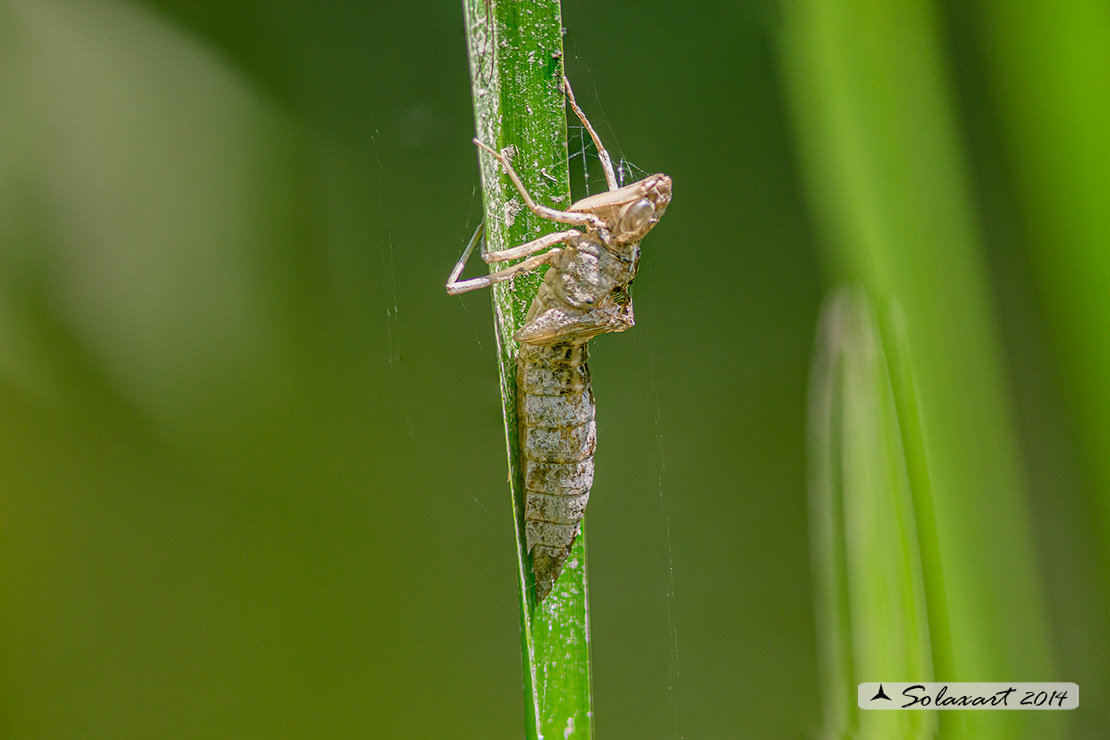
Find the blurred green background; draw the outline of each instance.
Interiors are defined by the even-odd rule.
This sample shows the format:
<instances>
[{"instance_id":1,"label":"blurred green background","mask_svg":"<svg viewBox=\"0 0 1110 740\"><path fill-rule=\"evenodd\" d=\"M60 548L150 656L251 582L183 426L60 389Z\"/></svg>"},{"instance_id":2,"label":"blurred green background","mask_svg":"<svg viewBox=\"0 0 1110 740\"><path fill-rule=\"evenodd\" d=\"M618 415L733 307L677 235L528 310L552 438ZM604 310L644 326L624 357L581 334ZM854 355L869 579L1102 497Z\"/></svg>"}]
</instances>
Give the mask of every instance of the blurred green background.
<instances>
[{"instance_id":1,"label":"blurred green background","mask_svg":"<svg viewBox=\"0 0 1110 740\"><path fill-rule=\"evenodd\" d=\"M0 736L15 738L517 738L522 720L514 546L488 295L447 298L442 283L482 213L460 3L0 0ZM1102 738L1109 723L1110 409L1110 10L1102 3L904 1L883 12L847 0L704 4L564 1L567 69L579 99L616 157L675 178L675 201L644 247L635 330L592 343L600 441L589 521L595 716L601 738L815 738L822 730L806 486L807 389L821 300L836 284L855 282L904 310L932 471L956 651L953 680L1078 681L1083 699L1059 737ZM571 180L579 196L601 187L596 169Z\"/></svg>"}]
</instances>

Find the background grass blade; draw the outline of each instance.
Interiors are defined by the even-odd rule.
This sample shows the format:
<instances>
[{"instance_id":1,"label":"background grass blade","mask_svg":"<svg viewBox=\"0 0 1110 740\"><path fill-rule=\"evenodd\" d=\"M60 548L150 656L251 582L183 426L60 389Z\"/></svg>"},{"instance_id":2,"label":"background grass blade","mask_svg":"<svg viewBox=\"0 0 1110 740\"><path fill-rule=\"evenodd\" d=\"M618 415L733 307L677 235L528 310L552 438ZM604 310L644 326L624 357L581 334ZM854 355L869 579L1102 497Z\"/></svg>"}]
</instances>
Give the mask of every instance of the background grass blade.
<instances>
[{"instance_id":1,"label":"background grass blade","mask_svg":"<svg viewBox=\"0 0 1110 740\"><path fill-rule=\"evenodd\" d=\"M895 391L876 318L862 290L842 289L827 302L821 321L810 398L811 521L819 645L821 656L825 738L849 736L862 740L891 738L924 739L933 737L937 729L936 712L860 712L856 706L856 684L867 680L933 680L933 663L915 501L917 482L907 461Z\"/></svg>"},{"instance_id":2,"label":"background grass blade","mask_svg":"<svg viewBox=\"0 0 1110 740\"><path fill-rule=\"evenodd\" d=\"M1068 560L1048 562L1046 569L1070 576L1056 581L1076 590L1051 594L1052 609L1069 628L1062 631L1061 649L1071 674L1089 696L1110 696L1110 641L1084 639L1086 633L1110 634L1110 423L1110 257L1110 134L1110 99L1105 88L1110 75L1110 15L1105 1L1086 0L1058 3L1043 0L986 1L968 6L967 22L981 42L979 53L998 126L998 139L1005 154L1015 208L1023 215L1018 234L1033 267L1026 303L1044 311L1038 326L1054 354L1047 372L1060 387L1084 469L1074 508L1083 533L1064 535L1069 547L1053 547L1053 555L1064 551ZM1110 705L1091 707L1076 719L1078 736L1099 736L1110 723ZM1047 508L1059 510L1066 499L1059 480L1048 482ZM1050 439L1063 436L1042 421L1037 430ZM1052 461L1062 457L1057 447L1045 456Z\"/></svg>"},{"instance_id":3,"label":"background grass blade","mask_svg":"<svg viewBox=\"0 0 1110 740\"><path fill-rule=\"evenodd\" d=\"M527 4L492 0L465 0L468 45L477 137L497 148L511 147L514 167L537 202L556 206L570 204L565 103L562 91L562 28L559 1L547 0ZM502 395L519 568L520 606L527 738L590 738L592 733L587 587L584 524L560 577L551 593L540 605L535 602L532 570L524 539L522 469L520 464L516 409L516 344L512 339L537 291L540 276L531 274L494 287L493 296ZM555 230L557 225L538 218L524 207L512 184L491 157L480 156L488 249L503 249Z\"/></svg>"},{"instance_id":4,"label":"background grass blade","mask_svg":"<svg viewBox=\"0 0 1110 740\"><path fill-rule=\"evenodd\" d=\"M1055 679L1023 482L1019 469L978 236L955 125L932 3L922 0L880 5L843 1L795 0L786 4L783 61L805 176L831 275L860 283L881 300L892 296L903 307L936 511L938 557L944 564L944 590L949 617L952 666L936 665L938 680L992 680L996 677L1038 676ZM943 718L945 738L1057 738L1059 717L1019 717L1012 713L970 712Z\"/></svg>"},{"instance_id":5,"label":"background grass blade","mask_svg":"<svg viewBox=\"0 0 1110 740\"><path fill-rule=\"evenodd\" d=\"M1110 246L1110 210L1106 206L1110 183L1110 101L1105 85L1110 76L1110 17L1106 4L1097 0L1078 0L1062 4L1040 0L988 1L971 6L978 12L971 17L982 34L986 71L992 83L1024 213L1028 213L1028 235L1055 339L1064 361L1060 364L1086 441L1085 450L1099 495L1090 502L1101 517L1103 553L1110 562L1110 485L1110 372Z\"/></svg>"}]
</instances>

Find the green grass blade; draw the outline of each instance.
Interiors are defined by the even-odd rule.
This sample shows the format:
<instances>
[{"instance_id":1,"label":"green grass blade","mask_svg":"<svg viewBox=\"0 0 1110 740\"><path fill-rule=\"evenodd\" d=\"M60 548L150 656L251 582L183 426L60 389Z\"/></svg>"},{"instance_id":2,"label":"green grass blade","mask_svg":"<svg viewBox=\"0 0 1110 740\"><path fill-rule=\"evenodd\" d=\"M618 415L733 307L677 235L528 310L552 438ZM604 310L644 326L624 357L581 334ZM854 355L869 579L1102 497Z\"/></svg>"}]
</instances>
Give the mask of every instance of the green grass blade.
<instances>
[{"instance_id":1,"label":"green grass blade","mask_svg":"<svg viewBox=\"0 0 1110 740\"><path fill-rule=\"evenodd\" d=\"M490 0L464 0L477 138L497 148L512 147L511 162L536 202L557 207L570 205L565 103L562 91L562 27L559 1L547 0L525 3ZM536 603L530 559L525 550L523 523L523 491L516 412L516 344L512 339L537 291L540 277L530 274L494 287L493 298L513 508L517 537L527 739L592 737L585 524L551 594L540 604ZM558 229L556 224L542 220L523 207L521 199L492 157L480 156L488 249L500 250Z\"/></svg>"},{"instance_id":2,"label":"green grass blade","mask_svg":"<svg viewBox=\"0 0 1110 740\"><path fill-rule=\"evenodd\" d=\"M791 0L786 3L782 59L806 180L829 270L836 279L860 283L877 299L895 298L902 309L916 387L936 523L937 559L944 562L943 582L949 634L932 634L937 655L951 655L951 665L936 662L937 680L1056 680L1024 487L1019 466L976 224L967 184L933 6L928 0L873 4L838 0ZM946 712L941 720L944 737L1009 740L1060 738L1062 718L1006 712Z\"/></svg>"},{"instance_id":3,"label":"green grass blade","mask_svg":"<svg viewBox=\"0 0 1110 740\"><path fill-rule=\"evenodd\" d=\"M1105 568L1110 568L1110 398L1110 240L1110 134L1110 95L1105 91L1110 74L1110 20L1104 0L1073 0L1065 4L1044 0L989 0L976 6L975 19L1000 110L1000 122L1028 230L1028 237L1053 340L1061 354L1059 369L1074 410L1090 476L1092 507L1099 513Z\"/></svg>"},{"instance_id":4,"label":"green grass blade","mask_svg":"<svg viewBox=\"0 0 1110 740\"><path fill-rule=\"evenodd\" d=\"M895 389L877 321L862 291L841 290L827 303L822 318L810 395L810 501L818 631L821 659L825 738L927 740L937 732L936 712L860 712L856 705L856 686L859 682L889 680L933 681L933 666L913 473L907 459Z\"/></svg>"},{"instance_id":5,"label":"green grass blade","mask_svg":"<svg viewBox=\"0 0 1110 740\"><path fill-rule=\"evenodd\" d=\"M1088 695L1110 695L1110 642L1095 636L1110 634L1110 612L1107 608L1110 580L1110 376L1110 193L1110 96L1110 18L1105 0L1073 0L1063 3L1046 0L989 0L969 6L971 24L980 43L998 114L998 127L1021 216L1019 236L1026 240L1035 282L1032 304L1043 308L1044 332L1057 354L1044 370L1056 377L1066 398L1086 479L1078 488L1087 496L1079 511L1092 513L1090 540L1068 566L1053 568L1061 582L1076 584L1072 593L1059 593L1054 610L1070 633L1061 641L1068 666L1067 680L1077 681ZM1085 712L1075 718L1077 737L1086 729L1093 737L1110 725L1109 707L1099 713ZM1054 499L1062 492L1050 490L1045 493Z\"/></svg>"}]
</instances>

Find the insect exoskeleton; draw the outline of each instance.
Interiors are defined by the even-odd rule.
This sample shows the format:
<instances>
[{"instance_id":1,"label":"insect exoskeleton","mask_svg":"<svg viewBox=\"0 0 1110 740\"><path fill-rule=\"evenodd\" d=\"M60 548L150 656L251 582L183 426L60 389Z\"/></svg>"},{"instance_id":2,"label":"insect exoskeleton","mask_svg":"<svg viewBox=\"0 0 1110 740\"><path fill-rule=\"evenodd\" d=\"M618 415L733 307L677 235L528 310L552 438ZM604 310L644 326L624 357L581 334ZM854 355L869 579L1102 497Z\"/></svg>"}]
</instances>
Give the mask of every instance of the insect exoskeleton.
<instances>
[{"instance_id":1,"label":"insect exoskeleton","mask_svg":"<svg viewBox=\"0 0 1110 740\"><path fill-rule=\"evenodd\" d=\"M534 202L503 152L475 139L480 149L497 158L528 208L540 216L571 227L508 249L482 253L488 263L523 260L482 277L460 280L464 264L483 234L480 226L450 275L447 293L456 294L492 285L544 265L549 266L523 324L512 336L519 344L517 355L517 407L524 472L524 511L526 551L531 555L537 600L545 599L555 585L579 531L593 481L593 455L596 444L595 406L587 363L589 338L599 334L624 331L635 324L630 288L639 268L640 241L660 219L671 200L672 178L658 173L619 188L610 158L566 84L568 101L596 145L609 190L577 201L565 212Z\"/></svg>"}]
</instances>

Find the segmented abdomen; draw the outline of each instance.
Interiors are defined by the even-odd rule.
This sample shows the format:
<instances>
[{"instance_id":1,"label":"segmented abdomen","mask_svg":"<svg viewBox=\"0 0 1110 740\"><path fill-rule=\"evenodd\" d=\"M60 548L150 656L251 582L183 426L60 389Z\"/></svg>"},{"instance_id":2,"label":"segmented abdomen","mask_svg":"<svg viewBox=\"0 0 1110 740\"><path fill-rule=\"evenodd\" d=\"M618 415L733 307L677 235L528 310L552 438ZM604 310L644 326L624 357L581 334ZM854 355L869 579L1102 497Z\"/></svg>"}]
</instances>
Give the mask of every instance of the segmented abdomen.
<instances>
[{"instance_id":1,"label":"segmented abdomen","mask_svg":"<svg viewBox=\"0 0 1110 740\"><path fill-rule=\"evenodd\" d=\"M595 409L587 363L587 343L583 340L543 346L521 343L518 353L519 426L522 445L524 475L526 548L532 554L538 599L543 600L557 579L580 527L593 479L593 455L596 443Z\"/></svg>"}]
</instances>

